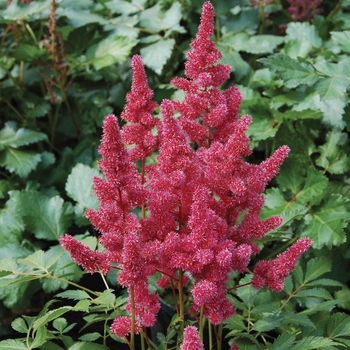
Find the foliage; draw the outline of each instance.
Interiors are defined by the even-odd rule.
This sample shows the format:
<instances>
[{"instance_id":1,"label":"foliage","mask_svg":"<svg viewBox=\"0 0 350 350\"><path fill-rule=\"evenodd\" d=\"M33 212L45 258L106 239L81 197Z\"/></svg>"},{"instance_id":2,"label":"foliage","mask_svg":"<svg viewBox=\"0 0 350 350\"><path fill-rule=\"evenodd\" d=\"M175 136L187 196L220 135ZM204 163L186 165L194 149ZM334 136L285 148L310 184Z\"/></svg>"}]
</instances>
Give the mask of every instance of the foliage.
<instances>
[{"instance_id":1,"label":"foliage","mask_svg":"<svg viewBox=\"0 0 350 350\"><path fill-rule=\"evenodd\" d=\"M0 137L0 260L0 315L7 320L12 310L27 316L35 296L44 295L44 301L35 315L12 318L12 328L2 323L0 349L69 349L108 348L108 339L119 340L108 330L113 318L124 313L122 307L126 302L121 291L116 289L117 298L110 292L116 276L110 274L99 290L89 286L87 277L58 244L59 237L68 232L94 249L98 243L86 231L93 232L83 214L86 208L97 208L98 204L92 192L91 178L99 173L96 164L103 117L111 113L120 114L131 81L130 56L139 52L147 69L148 80L157 102L170 97L183 98L168 84L172 77L182 75L184 55L197 27L202 1L87 0L58 2L53 18L50 0L36 0L28 4L13 0L8 8L4 0L0 4L0 102L1 114ZM262 251L256 260L273 258L300 237L310 237L315 244L286 282L284 291L275 294L266 289L256 290L249 285L250 280L233 273L229 286L236 315L224 323L227 338L223 341L243 349L340 349L350 346L348 246L349 198L349 129L348 87L350 82L349 64L349 1L322 1L323 12L305 22L293 22L285 1L261 2L261 6L250 6L249 1L215 2L216 22L215 42L223 55L221 62L232 66L231 80L223 86L237 84L243 96L240 115L249 114L254 117L247 133L254 151L248 160L258 164L282 144L292 149L275 181L266 190L262 218L280 214L284 221L281 227L265 236L258 244ZM166 330L154 337L154 348L165 349L172 346L179 320L174 317ZM73 315L83 315L84 324L77 324ZM162 297L166 302L170 296L162 293ZM85 332L76 336L78 328Z\"/></svg>"}]
</instances>

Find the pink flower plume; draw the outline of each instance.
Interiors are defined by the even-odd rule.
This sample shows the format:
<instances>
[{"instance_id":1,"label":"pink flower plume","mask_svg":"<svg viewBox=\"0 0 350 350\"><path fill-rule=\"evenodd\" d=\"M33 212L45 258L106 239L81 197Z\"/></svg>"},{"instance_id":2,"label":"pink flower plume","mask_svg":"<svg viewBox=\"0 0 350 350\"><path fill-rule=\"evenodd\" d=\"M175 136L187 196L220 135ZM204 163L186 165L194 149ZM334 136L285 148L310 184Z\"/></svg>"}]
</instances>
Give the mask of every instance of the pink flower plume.
<instances>
[{"instance_id":1,"label":"pink flower plume","mask_svg":"<svg viewBox=\"0 0 350 350\"><path fill-rule=\"evenodd\" d=\"M312 241L308 238L302 238L297 241L289 248L284 252L278 255L274 260L262 261L257 263L254 269L254 275L252 280L252 284L255 288L259 289L266 285L270 289L278 292L283 290L284 286L283 281L288 275L295 267L299 257L311 247Z\"/></svg>"}]
</instances>

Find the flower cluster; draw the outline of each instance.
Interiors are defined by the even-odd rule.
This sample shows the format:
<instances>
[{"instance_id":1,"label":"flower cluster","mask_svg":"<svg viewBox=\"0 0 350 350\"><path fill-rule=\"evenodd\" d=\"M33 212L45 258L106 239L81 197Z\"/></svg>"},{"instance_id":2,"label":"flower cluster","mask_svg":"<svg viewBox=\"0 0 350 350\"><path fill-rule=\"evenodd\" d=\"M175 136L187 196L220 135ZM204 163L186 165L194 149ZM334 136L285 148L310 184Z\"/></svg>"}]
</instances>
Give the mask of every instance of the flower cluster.
<instances>
[{"instance_id":1,"label":"flower cluster","mask_svg":"<svg viewBox=\"0 0 350 350\"><path fill-rule=\"evenodd\" d=\"M292 16L292 20L302 22L306 21L310 21L313 17L323 12L323 9L319 6L322 4L323 0L288 0L290 6L289 6L287 10Z\"/></svg>"},{"instance_id":2,"label":"flower cluster","mask_svg":"<svg viewBox=\"0 0 350 350\"><path fill-rule=\"evenodd\" d=\"M227 282L232 271L245 273L252 257L261 251L255 242L282 224L280 217L273 217L263 220L259 217L264 201L262 194L267 184L277 173L289 150L287 146L279 147L272 156L259 165L248 163L244 158L252 153L245 133L251 121L251 116L238 116L242 96L235 86L222 92L218 87L230 77L230 66L216 63L222 57L212 41L214 12L210 2L205 2L197 35L187 55L184 78L174 78L171 83L186 94L183 101L163 100L160 106L161 119L152 116L158 105L152 100L153 94L147 83L146 76L140 56L132 58L133 82L122 117L127 123L121 131L116 116L110 115L104 119L102 142L99 148L102 159L98 162L105 179L94 178L94 191L100 203L99 210L87 209L86 216L101 234L100 241L106 252L97 253L81 247L70 236L63 236L61 243L79 264L89 271L108 272L106 261L119 267L118 283L129 290L129 301L126 308L131 317L122 316L114 320L111 330L121 338L132 332L139 333L143 326L153 326L159 307L158 296L149 292L148 279L157 272L161 274L156 284L161 288L170 287L182 294L184 285L189 284L191 305L189 312L194 315L199 313L216 326L234 314L234 309L227 296ZM294 267L299 257L311 244L309 238L298 241L289 249L274 260L257 263L252 285L260 289L265 284L273 290L282 290L283 281ZM184 331L184 339L181 349L204 349L196 328L188 325ZM147 164L147 158L157 150L156 164ZM134 213L136 208L142 208L141 218ZM141 171L136 165L141 161Z\"/></svg>"}]
</instances>

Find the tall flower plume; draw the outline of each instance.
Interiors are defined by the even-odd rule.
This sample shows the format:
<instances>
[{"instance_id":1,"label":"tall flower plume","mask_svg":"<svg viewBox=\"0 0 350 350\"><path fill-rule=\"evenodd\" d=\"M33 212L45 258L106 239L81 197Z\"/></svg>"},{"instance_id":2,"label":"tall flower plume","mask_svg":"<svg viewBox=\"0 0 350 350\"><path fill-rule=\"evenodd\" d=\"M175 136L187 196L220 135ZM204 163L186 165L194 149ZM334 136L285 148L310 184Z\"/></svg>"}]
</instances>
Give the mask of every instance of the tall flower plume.
<instances>
[{"instance_id":1,"label":"tall flower plume","mask_svg":"<svg viewBox=\"0 0 350 350\"><path fill-rule=\"evenodd\" d=\"M148 277L158 274L157 285L161 288L171 287L174 293L178 290L180 303L184 303L182 286L188 283L190 294L186 300L192 302L188 312L207 318L215 326L234 314L234 308L227 296L228 291L226 285L232 271L246 273L253 255L261 251L256 242L283 222L279 216L261 220L260 213L264 204L263 190L277 172L290 151L287 146L280 147L266 160L258 165L247 162L245 158L252 153L246 131L252 121L250 116L238 117L242 96L235 86L222 91L218 87L230 77L230 66L217 63L221 55L210 38L214 31L213 21L214 11L210 2L205 2L197 37L192 43L185 67L186 78L174 78L171 84L185 92L184 101L163 100L160 106L161 118L152 116L158 105L152 101L153 93L149 87L140 55L132 58L133 79L131 91L127 96L127 103L121 116L127 123L120 132L117 119L113 114L105 118L103 129L103 135L99 151L102 156L99 165L105 179L94 178L94 191L101 205L98 210L87 209L86 215L101 235L100 242L106 251L98 254L84 248L76 249L77 243L66 236L62 239L62 244L77 262L90 272L96 270L109 271L108 264L117 264L120 271L117 282L129 291L128 316L121 316L113 322L111 329L116 335L124 337L132 332L137 333L154 324L159 307L158 295L149 292ZM294 267L298 259L311 245L310 239L301 239L273 260L259 262L254 269L253 286L257 288L267 287L278 292L283 287L283 281ZM180 349L204 349L195 327L189 326L184 329L184 339ZM147 156L156 155L156 164L147 165ZM143 165L141 174L134 163L142 159ZM142 207L142 216L138 217L134 210ZM178 308L179 316L183 318L183 305Z\"/></svg>"}]
</instances>

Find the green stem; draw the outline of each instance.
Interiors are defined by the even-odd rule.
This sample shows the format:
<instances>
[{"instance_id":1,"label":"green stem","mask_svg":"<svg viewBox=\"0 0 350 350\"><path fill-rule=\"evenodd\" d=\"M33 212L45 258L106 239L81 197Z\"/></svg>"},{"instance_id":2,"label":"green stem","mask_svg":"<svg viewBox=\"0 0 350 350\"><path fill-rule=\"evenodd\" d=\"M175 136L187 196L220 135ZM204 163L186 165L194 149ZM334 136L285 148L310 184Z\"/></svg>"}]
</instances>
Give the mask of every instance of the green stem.
<instances>
[{"instance_id":1,"label":"green stem","mask_svg":"<svg viewBox=\"0 0 350 350\"><path fill-rule=\"evenodd\" d=\"M222 337L223 329L223 325L222 323L218 326L218 330L217 345L217 350L221 350L222 348Z\"/></svg>"},{"instance_id":2,"label":"green stem","mask_svg":"<svg viewBox=\"0 0 350 350\"><path fill-rule=\"evenodd\" d=\"M212 326L211 322L208 321L208 329L209 345L209 350L212 350L213 346L212 328Z\"/></svg>"},{"instance_id":3,"label":"green stem","mask_svg":"<svg viewBox=\"0 0 350 350\"><path fill-rule=\"evenodd\" d=\"M185 311L184 304L183 287L182 282L183 284L183 271L181 270L180 269L179 274L178 288L179 290L179 311L180 323L180 334L183 334L184 330L184 319Z\"/></svg>"},{"instance_id":4,"label":"green stem","mask_svg":"<svg viewBox=\"0 0 350 350\"><path fill-rule=\"evenodd\" d=\"M129 345L131 350L135 350L135 301L134 290L134 286L132 285L129 290L130 291L131 309L131 326L130 343Z\"/></svg>"},{"instance_id":5,"label":"green stem","mask_svg":"<svg viewBox=\"0 0 350 350\"><path fill-rule=\"evenodd\" d=\"M202 342L203 342L203 333L206 319L204 318L203 313L204 309L204 305L202 305L200 310L200 314L199 331L199 335Z\"/></svg>"}]
</instances>

